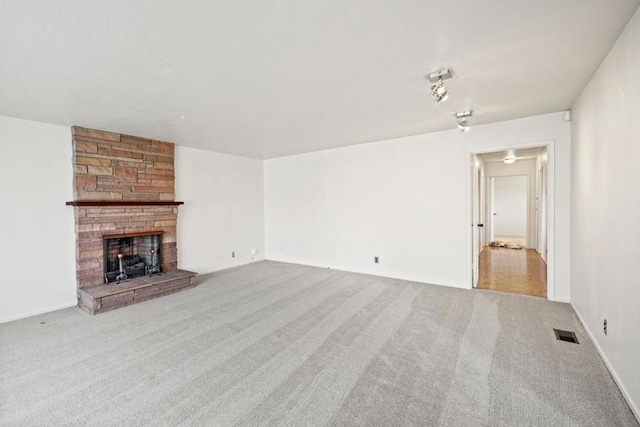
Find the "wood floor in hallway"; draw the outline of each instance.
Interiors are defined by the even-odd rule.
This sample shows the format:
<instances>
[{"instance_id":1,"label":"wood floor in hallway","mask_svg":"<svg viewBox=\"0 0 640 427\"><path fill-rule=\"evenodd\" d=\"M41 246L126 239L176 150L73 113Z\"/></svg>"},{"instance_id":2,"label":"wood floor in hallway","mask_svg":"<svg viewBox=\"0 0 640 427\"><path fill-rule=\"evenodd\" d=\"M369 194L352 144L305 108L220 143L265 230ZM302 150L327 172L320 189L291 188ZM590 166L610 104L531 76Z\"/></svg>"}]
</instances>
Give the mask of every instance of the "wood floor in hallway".
<instances>
[{"instance_id":1,"label":"wood floor in hallway","mask_svg":"<svg viewBox=\"0 0 640 427\"><path fill-rule=\"evenodd\" d=\"M547 294L546 271L546 265L535 249L524 249L518 250L506 248L486 246L480 253L479 279L477 288L546 298Z\"/></svg>"}]
</instances>

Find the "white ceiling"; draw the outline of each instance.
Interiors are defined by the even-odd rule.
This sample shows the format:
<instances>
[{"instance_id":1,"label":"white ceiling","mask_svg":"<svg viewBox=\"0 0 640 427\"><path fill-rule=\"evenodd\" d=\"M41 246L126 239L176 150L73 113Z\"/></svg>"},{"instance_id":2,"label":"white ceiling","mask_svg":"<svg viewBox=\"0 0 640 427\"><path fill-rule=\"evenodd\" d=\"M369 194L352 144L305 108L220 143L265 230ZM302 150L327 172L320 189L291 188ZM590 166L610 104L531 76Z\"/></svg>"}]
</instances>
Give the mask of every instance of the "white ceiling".
<instances>
[{"instance_id":1,"label":"white ceiling","mask_svg":"<svg viewBox=\"0 0 640 427\"><path fill-rule=\"evenodd\" d=\"M640 0L314 0L238 0L234 1L116 0L3 0L0 4L0 114L67 126L75 125L165 140L186 146L258 158L267 158L454 128L454 113L472 108L474 125L569 109L639 5ZM430 100L427 74L445 66L453 69L454 79L447 81L452 96L438 107Z\"/></svg>"}]
</instances>

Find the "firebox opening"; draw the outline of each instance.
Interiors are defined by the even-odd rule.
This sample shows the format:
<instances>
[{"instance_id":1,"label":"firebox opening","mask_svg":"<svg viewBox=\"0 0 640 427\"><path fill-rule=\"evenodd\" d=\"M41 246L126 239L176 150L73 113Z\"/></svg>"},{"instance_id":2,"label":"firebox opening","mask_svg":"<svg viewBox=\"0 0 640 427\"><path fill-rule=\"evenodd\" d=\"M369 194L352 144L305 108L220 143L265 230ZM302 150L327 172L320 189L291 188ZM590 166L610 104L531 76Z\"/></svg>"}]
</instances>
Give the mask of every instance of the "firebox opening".
<instances>
[{"instance_id":1,"label":"firebox opening","mask_svg":"<svg viewBox=\"0 0 640 427\"><path fill-rule=\"evenodd\" d=\"M147 275L149 276L161 274L162 256L161 252L162 242L162 234L137 234L110 236L104 236L103 240L104 268L105 283L126 281L132 278Z\"/></svg>"}]
</instances>

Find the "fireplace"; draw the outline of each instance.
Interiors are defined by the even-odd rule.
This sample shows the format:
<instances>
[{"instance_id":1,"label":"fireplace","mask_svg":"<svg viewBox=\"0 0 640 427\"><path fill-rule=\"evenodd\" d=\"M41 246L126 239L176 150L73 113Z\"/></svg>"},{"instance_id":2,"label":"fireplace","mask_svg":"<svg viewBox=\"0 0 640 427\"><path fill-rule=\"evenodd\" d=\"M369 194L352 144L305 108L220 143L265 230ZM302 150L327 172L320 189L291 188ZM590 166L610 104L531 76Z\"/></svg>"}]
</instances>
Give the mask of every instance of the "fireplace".
<instances>
[{"instance_id":1,"label":"fireplace","mask_svg":"<svg viewBox=\"0 0 640 427\"><path fill-rule=\"evenodd\" d=\"M162 233L152 232L148 233L109 235L103 236L103 262L105 283L127 281L135 277L159 275L162 271Z\"/></svg>"},{"instance_id":2,"label":"fireplace","mask_svg":"<svg viewBox=\"0 0 640 427\"><path fill-rule=\"evenodd\" d=\"M77 293L80 308L94 314L122 307L194 287L196 273L179 269L177 253L177 230L178 208L183 202L175 201L175 184L174 145L167 142L77 127L72 127L73 136L74 200L66 203L75 210Z\"/></svg>"}]
</instances>

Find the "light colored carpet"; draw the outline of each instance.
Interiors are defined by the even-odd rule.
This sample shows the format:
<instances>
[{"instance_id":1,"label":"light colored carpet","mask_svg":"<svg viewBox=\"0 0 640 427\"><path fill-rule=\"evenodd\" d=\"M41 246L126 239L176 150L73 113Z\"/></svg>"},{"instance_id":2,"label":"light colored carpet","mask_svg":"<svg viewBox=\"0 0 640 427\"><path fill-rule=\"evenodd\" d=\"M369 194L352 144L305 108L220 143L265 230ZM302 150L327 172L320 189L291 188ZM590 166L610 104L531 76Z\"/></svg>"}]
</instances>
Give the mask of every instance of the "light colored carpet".
<instances>
[{"instance_id":1,"label":"light colored carpet","mask_svg":"<svg viewBox=\"0 0 640 427\"><path fill-rule=\"evenodd\" d=\"M22 426L100 425L351 425L518 426L524 425L627 426L638 425L569 305L549 302L544 299L477 290L462 290L290 264L262 262L202 277L197 288L93 317L73 308L0 325L0 424ZM576 331L580 345L556 341L553 327Z\"/></svg>"}]
</instances>

